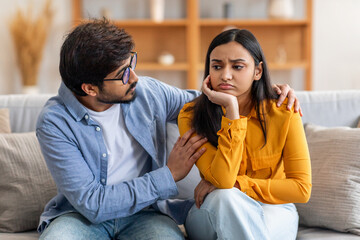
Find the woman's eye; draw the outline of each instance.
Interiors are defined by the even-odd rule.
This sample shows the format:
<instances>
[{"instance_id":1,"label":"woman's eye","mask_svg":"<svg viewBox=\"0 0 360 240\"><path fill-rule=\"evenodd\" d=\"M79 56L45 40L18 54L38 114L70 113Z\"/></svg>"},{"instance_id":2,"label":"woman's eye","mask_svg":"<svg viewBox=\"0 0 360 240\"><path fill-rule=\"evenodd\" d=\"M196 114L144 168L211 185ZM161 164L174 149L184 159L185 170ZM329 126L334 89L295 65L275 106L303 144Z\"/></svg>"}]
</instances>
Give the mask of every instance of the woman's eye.
<instances>
[{"instance_id":1,"label":"woman's eye","mask_svg":"<svg viewBox=\"0 0 360 240\"><path fill-rule=\"evenodd\" d=\"M235 65L233 68L237 70L239 70L245 67L241 65Z\"/></svg>"},{"instance_id":2,"label":"woman's eye","mask_svg":"<svg viewBox=\"0 0 360 240\"><path fill-rule=\"evenodd\" d=\"M218 65L217 65L213 65L212 68L216 70L218 70L222 67Z\"/></svg>"}]
</instances>

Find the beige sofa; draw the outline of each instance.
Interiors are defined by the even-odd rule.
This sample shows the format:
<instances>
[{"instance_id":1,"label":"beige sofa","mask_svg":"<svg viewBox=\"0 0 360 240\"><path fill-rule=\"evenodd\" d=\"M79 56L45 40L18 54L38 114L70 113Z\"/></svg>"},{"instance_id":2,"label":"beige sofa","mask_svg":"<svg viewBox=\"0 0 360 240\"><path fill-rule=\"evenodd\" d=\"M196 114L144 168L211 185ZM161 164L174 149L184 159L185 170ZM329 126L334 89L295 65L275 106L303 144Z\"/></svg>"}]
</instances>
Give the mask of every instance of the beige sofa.
<instances>
[{"instance_id":1,"label":"beige sofa","mask_svg":"<svg viewBox=\"0 0 360 240\"><path fill-rule=\"evenodd\" d=\"M324 126L322 127L307 125L306 130L312 160L313 174L313 190L311 200L306 204L297 204L300 217L300 225L297 240L360 239L360 236L353 233L360 234L360 197L357 197L360 193L360 129L354 129L358 123L360 115L360 91L352 91L307 92L297 92L301 102L304 115L303 122ZM34 230L39 216L45 203L54 194L56 190L39 151L34 133L24 133L34 131L37 117L43 105L50 95L0 95L0 108L9 108L10 114L11 134L0 133L0 146L0 160L0 240L38 239L38 235ZM180 193L178 198L185 198L192 197L193 189L200 178L195 167L186 178L178 183ZM168 148L170 150L178 134L176 125L168 124ZM345 126L353 128L328 128L336 126ZM3 231L25 231L18 233L7 233ZM15 159L9 162L9 158L16 158ZM339 231L346 231L351 233L344 233ZM38 161L34 165L32 161ZM17 178L23 178L20 182Z\"/></svg>"}]
</instances>

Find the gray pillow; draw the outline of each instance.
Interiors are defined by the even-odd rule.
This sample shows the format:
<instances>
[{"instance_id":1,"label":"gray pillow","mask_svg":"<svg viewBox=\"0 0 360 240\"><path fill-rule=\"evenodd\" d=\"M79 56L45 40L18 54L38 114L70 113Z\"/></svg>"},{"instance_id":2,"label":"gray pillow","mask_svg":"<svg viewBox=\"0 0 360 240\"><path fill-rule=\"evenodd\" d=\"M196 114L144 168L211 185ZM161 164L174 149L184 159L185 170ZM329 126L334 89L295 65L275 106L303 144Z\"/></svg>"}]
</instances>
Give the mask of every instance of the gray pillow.
<instances>
[{"instance_id":1,"label":"gray pillow","mask_svg":"<svg viewBox=\"0 0 360 240\"><path fill-rule=\"evenodd\" d=\"M0 232L20 232L35 229L39 221L39 217L43 210L45 205L52 197L56 195L56 188L51 176L47 168L41 152L40 147L34 132L26 133L0 134Z\"/></svg>"},{"instance_id":2,"label":"gray pillow","mask_svg":"<svg viewBox=\"0 0 360 240\"><path fill-rule=\"evenodd\" d=\"M360 235L360 129L356 128L342 127L329 128L306 124L305 129L306 135L310 153L312 170L312 181L313 185L311 197L308 203L304 204L296 204L300 218L300 224L312 227L323 227L343 232L349 232Z\"/></svg>"}]
</instances>

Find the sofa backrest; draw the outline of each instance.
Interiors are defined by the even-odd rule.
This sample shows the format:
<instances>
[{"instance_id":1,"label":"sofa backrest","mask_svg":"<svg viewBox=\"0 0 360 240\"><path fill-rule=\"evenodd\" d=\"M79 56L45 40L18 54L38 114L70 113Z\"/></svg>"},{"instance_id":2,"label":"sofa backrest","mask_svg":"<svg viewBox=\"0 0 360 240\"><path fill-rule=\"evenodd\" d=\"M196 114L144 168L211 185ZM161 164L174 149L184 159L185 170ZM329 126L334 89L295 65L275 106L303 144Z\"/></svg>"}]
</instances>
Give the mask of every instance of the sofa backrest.
<instances>
[{"instance_id":1,"label":"sofa backrest","mask_svg":"<svg viewBox=\"0 0 360 240\"><path fill-rule=\"evenodd\" d=\"M12 132L27 132L34 131L35 129L37 118L45 103L52 95L48 94L32 95L12 94L14 95L0 95L0 108L8 108L10 113L10 120L11 128Z\"/></svg>"},{"instance_id":2,"label":"sofa backrest","mask_svg":"<svg viewBox=\"0 0 360 240\"><path fill-rule=\"evenodd\" d=\"M346 90L342 91L300 91L296 92L297 95L300 101L303 112L302 120L304 124L307 123L312 123L318 125L330 127L343 126L356 127L360 119L360 90Z\"/></svg>"},{"instance_id":3,"label":"sofa backrest","mask_svg":"<svg viewBox=\"0 0 360 240\"><path fill-rule=\"evenodd\" d=\"M347 90L343 91L297 91L296 93L301 103L303 114L303 123L312 123L324 126L346 126L355 127L360 119L360 90ZM13 132L23 132L34 131L37 117L45 103L52 95L48 94L32 95L12 94L14 95L0 95L0 108L10 108L10 117L11 127ZM170 125L170 129L174 129L174 126Z\"/></svg>"}]
</instances>

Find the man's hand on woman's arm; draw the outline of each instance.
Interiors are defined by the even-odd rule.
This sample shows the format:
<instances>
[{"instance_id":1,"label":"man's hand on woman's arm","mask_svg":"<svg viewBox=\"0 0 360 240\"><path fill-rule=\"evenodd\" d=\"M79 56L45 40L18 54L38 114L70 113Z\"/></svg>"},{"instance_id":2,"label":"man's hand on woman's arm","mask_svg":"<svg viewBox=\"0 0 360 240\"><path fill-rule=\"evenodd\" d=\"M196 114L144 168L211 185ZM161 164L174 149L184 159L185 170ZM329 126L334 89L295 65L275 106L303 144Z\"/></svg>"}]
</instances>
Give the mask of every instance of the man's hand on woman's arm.
<instances>
[{"instance_id":1,"label":"man's hand on woman's arm","mask_svg":"<svg viewBox=\"0 0 360 240\"><path fill-rule=\"evenodd\" d=\"M175 182L179 181L185 177L188 174L195 163L207 149L203 147L200 150L199 148L208 141L206 138L199 135L191 136L195 131L194 129L190 129L181 137L179 137L172 150L169 156L167 165L170 171L173 176Z\"/></svg>"},{"instance_id":2,"label":"man's hand on woman's arm","mask_svg":"<svg viewBox=\"0 0 360 240\"><path fill-rule=\"evenodd\" d=\"M295 94L295 91L287 84L273 84L273 88L279 96L277 104L278 107L282 104L284 100L288 97L288 102L287 109L288 107L289 111L294 104L294 110L295 112L299 112L300 116L303 116L301 108L300 103Z\"/></svg>"}]
</instances>

